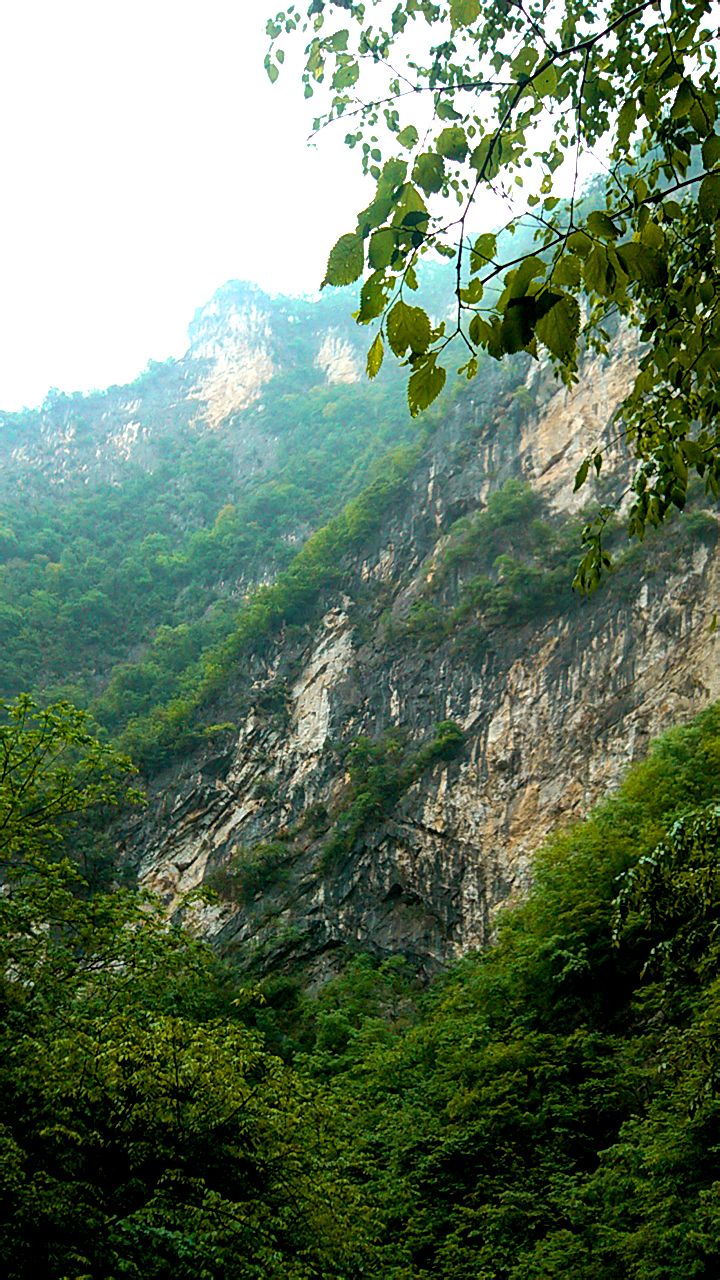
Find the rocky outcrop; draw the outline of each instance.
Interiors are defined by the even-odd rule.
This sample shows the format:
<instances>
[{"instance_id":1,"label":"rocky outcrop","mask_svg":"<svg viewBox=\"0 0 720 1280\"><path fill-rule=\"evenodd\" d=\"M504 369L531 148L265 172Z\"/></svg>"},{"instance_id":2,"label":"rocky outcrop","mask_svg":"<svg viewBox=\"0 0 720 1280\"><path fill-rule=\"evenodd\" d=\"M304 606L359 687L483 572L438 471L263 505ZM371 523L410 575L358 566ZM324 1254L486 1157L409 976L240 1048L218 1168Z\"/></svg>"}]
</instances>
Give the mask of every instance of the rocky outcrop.
<instances>
[{"instance_id":1,"label":"rocky outcrop","mask_svg":"<svg viewBox=\"0 0 720 1280\"><path fill-rule=\"evenodd\" d=\"M271 297L255 286L233 280L217 291L213 298L196 312L190 325L188 350L182 359L150 364L133 384L87 395L50 392L41 409L0 415L0 487L31 486L38 478L55 488L104 482L122 483L130 464L152 472L166 453L168 442L175 444L189 433L218 432L236 455L239 473L257 470L257 459L273 457L279 425L262 417L262 393L271 383L282 389L357 382L363 363L362 342L354 333L351 318L330 299L309 300Z\"/></svg>"},{"instance_id":2,"label":"rocky outcrop","mask_svg":"<svg viewBox=\"0 0 720 1280\"><path fill-rule=\"evenodd\" d=\"M720 695L717 633L710 628L720 585L720 564L711 526L702 540L676 527L670 551L650 550L643 575L631 566L598 595L518 625L499 626L472 646L447 633L428 644L397 627L437 571L453 520L481 508L488 494L511 475L526 477L558 511L576 507L571 485L590 424L599 443L612 432L612 410L628 379L632 357L624 352L617 363L598 361L589 367L591 385L560 392L543 380L525 397L497 370L461 400L411 478L406 501L393 510L359 563L348 564L345 580L317 624L281 641L238 674L237 689L217 711L219 719L237 717L238 729L214 759L200 754L162 785L144 820L127 833L126 850L143 883L179 909L185 893L207 882L221 886L217 904L194 909L197 925L247 965L304 964L311 978L322 979L347 947L383 953L401 950L428 972L491 938L497 908L528 885L534 851L550 829L584 815L667 726L685 721ZM464 730L464 748L456 758L434 762L328 866L328 832L346 808L351 792L342 744L402 731L410 748L427 740L435 725L449 719ZM286 851L242 902L229 895L222 876L260 844L280 840ZM617 486L624 464L619 445L609 450ZM318 831L306 815L327 814ZM457 597L462 570L448 590Z\"/></svg>"}]
</instances>

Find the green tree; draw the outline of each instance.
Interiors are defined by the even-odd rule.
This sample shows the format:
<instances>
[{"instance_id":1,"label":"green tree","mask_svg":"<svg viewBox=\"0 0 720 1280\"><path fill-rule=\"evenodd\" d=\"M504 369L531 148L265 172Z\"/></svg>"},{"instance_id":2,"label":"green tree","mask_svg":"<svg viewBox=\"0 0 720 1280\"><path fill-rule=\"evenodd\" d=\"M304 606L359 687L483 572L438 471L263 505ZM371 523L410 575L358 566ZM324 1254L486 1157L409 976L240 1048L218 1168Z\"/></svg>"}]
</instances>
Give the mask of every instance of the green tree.
<instances>
[{"instance_id":1,"label":"green tree","mask_svg":"<svg viewBox=\"0 0 720 1280\"><path fill-rule=\"evenodd\" d=\"M0 1272L13 1279L94 1276L228 1278L352 1276L360 1273L367 1255L361 1201L340 1176L329 1180L330 1120L315 1090L266 1050L261 1037L243 1025L243 1007L251 996L237 989L210 947L169 922L156 900L127 890L92 895L67 857L68 827L84 812L117 797L117 778L126 776L130 764L92 737L86 718L67 705L42 711L25 698L5 709L6 723L0 730L0 804L8 858L0 897Z\"/></svg>"},{"instance_id":2,"label":"green tree","mask_svg":"<svg viewBox=\"0 0 720 1280\"><path fill-rule=\"evenodd\" d=\"M326 94L315 130L337 123L376 185L372 200L330 252L324 284L343 286L362 280L357 320L376 327L366 364L371 378L379 371L386 345L409 368L408 395L413 414L425 409L442 390L451 346L462 351L461 372L474 378L480 357L546 351L566 383L575 381L583 344L606 350L612 318L618 316L637 330L642 346L635 384L621 407L619 425L638 460L627 529L635 537L685 503L689 473L697 471L714 497L720 492L720 441L717 433L720 357L720 136L717 131L717 9L707 0L605 0L590 6L562 0L513 0L499 5L476 0L408 0L393 7L378 0L313 0L307 7L291 8L268 23L267 73L274 81L284 56L282 37L300 31L308 38L303 76L306 96ZM430 251L448 258L455 296L454 319L437 323L411 296L419 288L418 263ZM594 587L610 559L602 538L607 511L585 529L587 549L576 580L585 590ZM510 212L504 231L478 225L487 193L504 196ZM583 199L579 180L588 157L602 156L604 176ZM578 488L603 458L597 442L588 441L588 455L577 475Z\"/></svg>"},{"instance_id":3,"label":"green tree","mask_svg":"<svg viewBox=\"0 0 720 1280\"><path fill-rule=\"evenodd\" d=\"M13 703L0 702L0 862L17 862L57 845L82 815L100 807L117 804L123 797L138 801L140 794L131 784L135 769L130 759L95 737L91 717L65 701L42 708L27 694L22 694Z\"/></svg>"}]
</instances>

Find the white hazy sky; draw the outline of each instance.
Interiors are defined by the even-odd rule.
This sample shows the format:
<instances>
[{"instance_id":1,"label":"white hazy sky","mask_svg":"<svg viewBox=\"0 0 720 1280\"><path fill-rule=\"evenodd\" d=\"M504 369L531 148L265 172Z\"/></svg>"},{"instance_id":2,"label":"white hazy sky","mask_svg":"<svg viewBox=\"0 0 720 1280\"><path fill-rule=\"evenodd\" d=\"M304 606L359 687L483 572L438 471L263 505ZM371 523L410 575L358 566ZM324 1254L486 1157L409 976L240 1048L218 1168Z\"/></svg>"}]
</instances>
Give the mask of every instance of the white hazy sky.
<instances>
[{"instance_id":1,"label":"white hazy sky","mask_svg":"<svg viewBox=\"0 0 720 1280\"><path fill-rule=\"evenodd\" d=\"M318 287L330 244L353 224L364 195L356 158L330 138L317 150L305 146L312 114L292 69L271 87L263 70L266 19L277 9L272 0L5 0L0 11L0 409L39 403L51 385L69 392L132 379L148 361L182 353L191 314L228 278L249 278L271 291L303 292Z\"/></svg>"}]
</instances>

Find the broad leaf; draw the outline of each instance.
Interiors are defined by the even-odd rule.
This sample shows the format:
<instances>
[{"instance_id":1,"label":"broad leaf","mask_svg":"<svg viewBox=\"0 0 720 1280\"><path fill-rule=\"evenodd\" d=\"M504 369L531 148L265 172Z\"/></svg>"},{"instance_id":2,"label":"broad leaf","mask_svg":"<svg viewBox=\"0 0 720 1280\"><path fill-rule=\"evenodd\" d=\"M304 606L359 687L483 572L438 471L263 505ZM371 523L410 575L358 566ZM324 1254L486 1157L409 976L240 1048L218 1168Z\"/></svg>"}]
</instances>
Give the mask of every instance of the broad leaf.
<instances>
[{"instance_id":1,"label":"broad leaf","mask_svg":"<svg viewBox=\"0 0 720 1280\"><path fill-rule=\"evenodd\" d=\"M341 236L331 251L328 261L323 287L327 284L338 287L353 283L362 273L364 262L364 250L362 238L356 234L351 233Z\"/></svg>"},{"instance_id":2,"label":"broad leaf","mask_svg":"<svg viewBox=\"0 0 720 1280\"><path fill-rule=\"evenodd\" d=\"M370 241L368 255L369 265L376 270L381 270L389 266L396 248L396 232L390 228L383 228L373 233Z\"/></svg>"},{"instance_id":3,"label":"broad leaf","mask_svg":"<svg viewBox=\"0 0 720 1280\"><path fill-rule=\"evenodd\" d=\"M535 299L522 297L510 300L503 316L501 330L503 350L509 354L525 349L531 341L534 335L536 316Z\"/></svg>"},{"instance_id":4,"label":"broad leaf","mask_svg":"<svg viewBox=\"0 0 720 1280\"><path fill-rule=\"evenodd\" d=\"M380 369L383 361L384 353L384 346L381 333L378 333L375 338L368 351L366 365L368 377L372 379L376 376Z\"/></svg>"},{"instance_id":5,"label":"broad leaf","mask_svg":"<svg viewBox=\"0 0 720 1280\"><path fill-rule=\"evenodd\" d=\"M565 361L575 354L580 327L580 308L576 299L569 296L563 296L537 321L536 330L537 336L550 352L560 360Z\"/></svg>"},{"instance_id":6,"label":"broad leaf","mask_svg":"<svg viewBox=\"0 0 720 1280\"><path fill-rule=\"evenodd\" d=\"M436 144L439 155L448 159L460 162L464 160L468 151L467 139L464 129L458 126L451 126L441 131Z\"/></svg>"},{"instance_id":7,"label":"broad leaf","mask_svg":"<svg viewBox=\"0 0 720 1280\"><path fill-rule=\"evenodd\" d=\"M609 240L616 239L620 233L618 228L609 215L602 211L594 211L588 216L586 224L588 232L592 235L599 236L604 239Z\"/></svg>"},{"instance_id":8,"label":"broad leaf","mask_svg":"<svg viewBox=\"0 0 720 1280\"><path fill-rule=\"evenodd\" d=\"M418 138L418 132L414 125L409 125L399 132L397 136L398 143L404 148L411 149L417 144Z\"/></svg>"},{"instance_id":9,"label":"broad leaf","mask_svg":"<svg viewBox=\"0 0 720 1280\"><path fill-rule=\"evenodd\" d=\"M720 174L712 174L705 177L700 186L698 197L698 207L703 220L708 223L713 223L717 220L720 213Z\"/></svg>"},{"instance_id":10,"label":"broad leaf","mask_svg":"<svg viewBox=\"0 0 720 1280\"><path fill-rule=\"evenodd\" d=\"M433 354L416 364L408 382L408 402L411 414L414 418L420 412L428 408L438 396L443 389L446 379L446 370L436 364L436 356Z\"/></svg>"},{"instance_id":11,"label":"broad leaf","mask_svg":"<svg viewBox=\"0 0 720 1280\"><path fill-rule=\"evenodd\" d=\"M424 152L416 158L412 175L414 180L427 195L441 191L445 174L445 167L443 158L435 152Z\"/></svg>"},{"instance_id":12,"label":"broad leaf","mask_svg":"<svg viewBox=\"0 0 720 1280\"><path fill-rule=\"evenodd\" d=\"M645 244L638 242L632 242L617 247L617 253L624 270L629 277L651 288L664 285L667 280L667 266L663 255L657 250Z\"/></svg>"},{"instance_id":13,"label":"broad leaf","mask_svg":"<svg viewBox=\"0 0 720 1280\"><path fill-rule=\"evenodd\" d=\"M497 247L496 235L492 234L484 234L477 237L471 249L470 256L470 273L475 273L494 260Z\"/></svg>"},{"instance_id":14,"label":"broad leaf","mask_svg":"<svg viewBox=\"0 0 720 1280\"><path fill-rule=\"evenodd\" d=\"M475 22L479 15L480 11L480 0L450 0L450 8L451 26L453 31L460 27L468 26Z\"/></svg>"},{"instance_id":15,"label":"broad leaf","mask_svg":"<svg viewBox=\"0 0 720 1280\"><path fill-rule=\"evenodd\" d=\"M427 351L430 342L431 332L430 320L423 308L408 306L401 298L393 307L388 316L387 323L387 332L388 340L393 351L398 356L403 356L409 350L415 354L421 354Z\"/></svg>"}]
</instances>

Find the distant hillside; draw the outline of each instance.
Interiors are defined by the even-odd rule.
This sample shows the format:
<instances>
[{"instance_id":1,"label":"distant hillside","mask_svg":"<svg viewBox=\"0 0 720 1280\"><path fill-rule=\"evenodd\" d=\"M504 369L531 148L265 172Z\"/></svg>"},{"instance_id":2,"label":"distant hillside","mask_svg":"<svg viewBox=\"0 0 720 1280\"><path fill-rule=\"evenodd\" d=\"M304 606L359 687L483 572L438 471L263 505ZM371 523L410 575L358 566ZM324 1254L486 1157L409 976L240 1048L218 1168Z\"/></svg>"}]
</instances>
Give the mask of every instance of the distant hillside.
<instances>
[{"instance_id":1,"label":"distant hillside","mask_svg":"<svg viewBox=\"0 0 720 1280\"><path fill-rule=\"evenodd\" d=\"M132 384L85 396L51 393L41 409L0 417L0 695L30 688L46 697L68 696L83 706L98 698L113 671L121 707L111 727L168 692L172 677L227 632L238 600L255 584L273 579L315 527L323 524L360 490L386 448L414 436L397 375L388 375L372 385L361 379L363 351L344 301L336 297L310 301L269 297L254 287L235 282L225 286L192 320L188 353L180 360L152 365Z\"/></svg>"}]
</instances>

